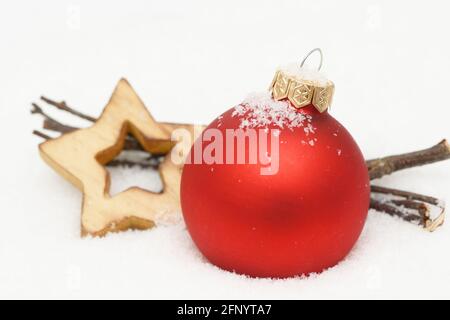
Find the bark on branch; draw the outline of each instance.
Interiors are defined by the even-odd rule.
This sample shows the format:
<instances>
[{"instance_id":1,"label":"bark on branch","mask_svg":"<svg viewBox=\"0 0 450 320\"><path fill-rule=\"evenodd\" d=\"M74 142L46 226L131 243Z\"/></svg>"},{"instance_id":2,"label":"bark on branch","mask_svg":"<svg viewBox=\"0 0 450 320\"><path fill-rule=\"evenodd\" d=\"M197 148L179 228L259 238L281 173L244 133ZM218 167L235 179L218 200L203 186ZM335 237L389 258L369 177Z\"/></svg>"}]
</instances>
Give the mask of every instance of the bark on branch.
<instances>
[{"instance_id":1,"label":"bark on branch","mask_svg":"<svg viewBox=\"0 0 450 320\"><path fill-rule=\"evenodd\" d=\"M418 151L375 159L366 161L369 172L370 178L372 180L376 179L400 170L424 165L450 159L450 146L446 140L442 140L440 143L430 148Z\"/></svg>"},{"instance_id":2,"label":"bark on branch","mask_svg":"<svg viewBox=\"0 0 450 320\"><path fill-rule=\"evenodd\" d=\"M406 221L418 224L430 231L434 231L438 227L443 224L445 216L445 206L444 202L436 198L419 194L401 190L371 185L371 196L370 207L378 211L384 212L393 216L396 216ZM436 212L433 216L433 208Z\"/></svg>"},{"instance_id":3,"label":"bark on branch","mask_svg":"<svg viewBox=\"0 0 450 320\"><path fill-rule=\"evenodd\" d=\"M67 112L80 118L91 122L95 122L97 119L91 116L87 115L72 108L67 105L65 101L57 102L53 100L49 99L44 96L41 96L41 100L47 103L48 104L53 106L60 110Z\"/></svg>"}]
</instances>

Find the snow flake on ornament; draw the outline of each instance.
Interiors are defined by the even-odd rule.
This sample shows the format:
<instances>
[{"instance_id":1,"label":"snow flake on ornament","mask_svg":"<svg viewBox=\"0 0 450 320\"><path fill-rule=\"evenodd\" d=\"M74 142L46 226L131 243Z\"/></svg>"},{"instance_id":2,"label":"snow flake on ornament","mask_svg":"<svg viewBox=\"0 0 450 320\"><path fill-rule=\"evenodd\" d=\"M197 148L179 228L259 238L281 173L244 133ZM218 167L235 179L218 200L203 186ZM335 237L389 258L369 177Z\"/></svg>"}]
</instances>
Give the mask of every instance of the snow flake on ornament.
<instances>
[{"instance_id":1,"label":"snow flake on ornament","mask_svg":"<svg viewBox=\"0 0 450 320\"><path fill-rule=\"evenodd\" d=\"M233 117L237 116L241 117L240 129L266 128L270 125L275 125L281 129L286 128L290 129L291 131L295 128L303 127L306 135L315 133L315 129L312 123L313 117L310 115L302 113L294 108L286 101L277 101L273 100L269 92L264 92L256 94L250 95L244 102L236 106L232 114Z\"/></svg>"},{"instance_id":2,"label":"snow flake on ornament","mask_svg":"<svg viewBox=\"0 0 450 320\"><path fill-rule=\"evenodd\" d=\"M301 144L304 145L308 145L312 147L314 147L317 141L317 138L313 138L315 139L311 139L307 141L303 140L301 140Z\"/></svg>"}]
</instances>

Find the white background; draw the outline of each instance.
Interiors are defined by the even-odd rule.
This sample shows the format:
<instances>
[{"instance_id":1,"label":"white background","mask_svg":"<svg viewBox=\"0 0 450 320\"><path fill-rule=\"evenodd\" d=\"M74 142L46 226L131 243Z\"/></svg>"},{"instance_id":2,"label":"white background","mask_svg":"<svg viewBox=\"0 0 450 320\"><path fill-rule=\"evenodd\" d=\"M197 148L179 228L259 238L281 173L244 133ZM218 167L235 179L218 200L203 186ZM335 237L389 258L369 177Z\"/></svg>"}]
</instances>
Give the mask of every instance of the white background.
<instances>
[{"instance_id":1,"label":"white background","mask_svg":"<svg viewBox=\"0 0 450 320\"><path fill-rule=\"evenodd\" d=\"M323 274L305 279L274 280L250 279L221 271L204 261L193 245L182 223L145 232L130 232L101 239L79 239L80 193L41 162L37 152L38 139L30 132L41 125L39 119L29 115L29 104L44 94L56 99L65 99L72 105L92 115L99 115L120 76L128 78L157 119L163 121L209 123L213 118L240 101L250 92L266 89L277 66L298 60L313 47L321 47L325 53L324 70L337 86L332 112L353 134L367 158L424 148L450 137L450 105L449 101L450 47L448 39L450 5L448 1L312 1L68 1L64 0L16 1L0 3L0 133L2 148L0 159L0 298L47 298L450 298L450 228L448 224L432 234L380 213L371 212L362 237L347 260ZM387 178L378 183L436 196L450 202L450 162L409 170ZM142 171L129 173L143 184L151 175Z\"/></svg>"}]
</instances>

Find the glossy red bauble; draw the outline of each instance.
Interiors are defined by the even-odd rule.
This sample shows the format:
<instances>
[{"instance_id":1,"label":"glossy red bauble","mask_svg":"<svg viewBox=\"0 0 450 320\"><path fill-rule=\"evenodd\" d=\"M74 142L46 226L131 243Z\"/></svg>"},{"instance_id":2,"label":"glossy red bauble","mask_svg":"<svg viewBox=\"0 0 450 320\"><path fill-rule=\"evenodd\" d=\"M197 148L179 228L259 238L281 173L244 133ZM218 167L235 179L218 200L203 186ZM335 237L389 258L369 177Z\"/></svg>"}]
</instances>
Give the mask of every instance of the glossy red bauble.
<instances>
[{"instance_id":1,"label":"glossy red bauble","mask_svg":"<svg viewBox=\"0 0 450 320\"><path fill-rule=\"evenodd\" d=\"M189 232L196 245L208 260L223 269L257 277L288 277L318 272L335 265L348 254L356 242L363 228L368 211L370 191L367 169L361 151L348 131L326 111L320 114L312 105L295 111L310 116L314 134L309 133L301 126L292 129L280 128L274 124L267 125L269 129L279 128L279 172L273 175L261 175L261 164L188 164L184 166L181 185L181 197L183 214ZM242 127L242 115L237 115L233 108L211 123L207 130L213 128L225 133L225 129L237 129ZM210 143L199 138L196 143L205 147Z\"/></svg>"}]
</instances>

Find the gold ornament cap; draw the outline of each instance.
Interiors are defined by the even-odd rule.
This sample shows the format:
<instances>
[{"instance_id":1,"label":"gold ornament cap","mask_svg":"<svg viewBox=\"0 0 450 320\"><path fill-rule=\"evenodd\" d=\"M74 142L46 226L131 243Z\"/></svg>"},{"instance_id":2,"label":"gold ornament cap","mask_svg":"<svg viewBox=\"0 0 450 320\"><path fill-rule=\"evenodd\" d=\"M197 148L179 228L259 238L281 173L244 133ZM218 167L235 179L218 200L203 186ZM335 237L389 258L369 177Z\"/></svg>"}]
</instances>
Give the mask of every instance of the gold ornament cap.
<instances>
[{"instance_id":1,"label":"gold ornament cap","mask_svg":"<svg viewBox=\"0 0 450 320\"><path fill-rule=\"evenodd\" d=\"M333 82L327 79L322 75L319 72L322 65L322 51L317 48L308 53L308 54L302 62L300 68L296 67L281 68L276 73L271 85L272 96L274 100L281 100L288 99L295 108L302 108L311 104L321 113L328 109L331 105L335 87ZM319 52L321 57L320 64L317 71L303 68L303 66L308 57L315 52Z\"/></svg>"}]
</instances>

